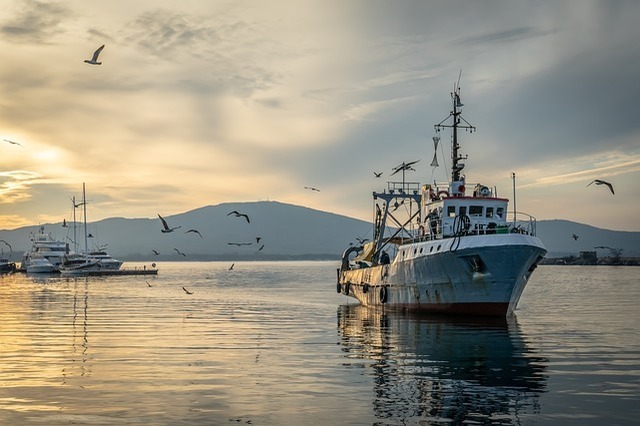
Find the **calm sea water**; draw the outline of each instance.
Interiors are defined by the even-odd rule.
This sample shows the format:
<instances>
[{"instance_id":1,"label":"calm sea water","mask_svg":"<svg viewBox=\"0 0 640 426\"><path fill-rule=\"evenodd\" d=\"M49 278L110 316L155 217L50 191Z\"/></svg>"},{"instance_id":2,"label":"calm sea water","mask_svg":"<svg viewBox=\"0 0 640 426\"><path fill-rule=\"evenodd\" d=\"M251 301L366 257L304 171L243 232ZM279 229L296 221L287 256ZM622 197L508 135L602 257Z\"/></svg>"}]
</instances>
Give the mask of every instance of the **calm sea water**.
<instances>
[{"instance_id":1,"label":"calm sea water","mask_svg":"<svg viewBox=\"0 0 640 426\"><path fill-rule=\"evenodd\" d=\"M408 316L363 308L335 291L336 262L245 262L228 269L230 263L208 262L200 263L161 263L159 275L99 278L36 278L22 274L0 277L0 425L110 424L145 425L276 425L535 424L618 425L638 424L640 413L640 269L633 267L540 266L522 297L515 319L491 321Z\"/></svg>"}]
</instances>

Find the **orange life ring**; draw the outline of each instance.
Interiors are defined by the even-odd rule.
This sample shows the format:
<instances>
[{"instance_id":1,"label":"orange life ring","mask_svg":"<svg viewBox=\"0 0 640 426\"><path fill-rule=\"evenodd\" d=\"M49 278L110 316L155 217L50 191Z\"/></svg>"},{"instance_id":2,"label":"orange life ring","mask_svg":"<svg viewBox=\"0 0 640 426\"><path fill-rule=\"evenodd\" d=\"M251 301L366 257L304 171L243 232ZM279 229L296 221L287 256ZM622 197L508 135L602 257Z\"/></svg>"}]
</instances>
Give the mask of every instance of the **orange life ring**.
<instances>
[{"instance_id":1,"label":"orange life ring","mask_svg":"<svg viewBox=\"0 0 640 426\"><path fill-rule=\"evenodd\" d=\"M449 197L449 195L448 191L444 190L440 190L442 191L438 191L437 196L438 194L438 198L441 198L442 193L443 194L447 196L445 197Z\"/></svg>"},{"instance_id":2,"label":"orange life ring","mask_svg":"<svg viewBox=\"0 0 640 426\"><path fill-rule=\"evenodd\" d=\"M458 191L464 193L465 191L465 186L463 185L461 185L458 187Z\"/></svg>"}]
</instances>

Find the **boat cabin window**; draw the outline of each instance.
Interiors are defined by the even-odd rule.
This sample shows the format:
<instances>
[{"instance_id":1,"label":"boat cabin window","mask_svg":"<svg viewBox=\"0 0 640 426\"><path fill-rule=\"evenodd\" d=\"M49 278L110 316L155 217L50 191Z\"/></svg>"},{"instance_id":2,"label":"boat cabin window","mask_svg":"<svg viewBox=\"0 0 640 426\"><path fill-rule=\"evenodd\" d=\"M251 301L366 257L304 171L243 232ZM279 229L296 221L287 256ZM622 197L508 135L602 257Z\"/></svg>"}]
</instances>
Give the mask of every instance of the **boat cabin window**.
<instances>
[{"instance_id":1,"label":"boat cabin window","mask_svg":"<svg viewBox=\"0 0 640 426\"><path fill-rule=\"evenodd\" d=\"M469 209L469 215L472 216L482 216L483 207L481 206L475 205L471 205Z\"/></svg>"},{"instance_id":2,"label":"boat cabin window","mask_svg":"<svg viewBox=\"0 0 640 426\"><path fill-rule=\"evenodd\" d=\"M455 206L448 206L448 217L453 218L455 217Z\"/></svg>"},{"instance_id":3,"label":"boat cabin window","mask_svg":"<svg viewBox=\"0 0 640 426\"><path fill-rule=\"evenodd\" d=\"M459 209L459 215L466 215L467 209L467 207L465 206L460 206Z\"/></svg>"},{"instance_id":4,"label":"boat cabin window","mask_svg":"<svg viewBox=\"0 0 640 426\"><path fill-rule=\"evenodd\" d=\"M488 207L486 208L486 212L485 214L486 218L492 218L493 216L493 207Z\"/></svg>"},{"instance_id":5,"label":"boat cabin window","mask_svg":"<svg viewBox=\"0 0 640 426\"><path fill-rule=\"evenodd\" d=\"M504 218L504 208L502 207L498 207L496 211L496 213L497 217L502 218L500 219Z\"/></svg>"}]
</instances>

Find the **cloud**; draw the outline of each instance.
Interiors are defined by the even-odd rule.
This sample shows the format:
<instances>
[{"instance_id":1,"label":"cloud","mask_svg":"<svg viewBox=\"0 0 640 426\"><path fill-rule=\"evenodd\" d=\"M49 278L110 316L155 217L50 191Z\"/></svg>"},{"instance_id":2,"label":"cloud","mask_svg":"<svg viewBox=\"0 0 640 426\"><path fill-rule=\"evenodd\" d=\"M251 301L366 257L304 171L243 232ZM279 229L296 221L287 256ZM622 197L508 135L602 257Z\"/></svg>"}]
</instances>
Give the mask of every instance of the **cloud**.
<instances>
[{"instance_id":1,"label":"cloud","mask_svg":"<svg viewBox=\"0 0 640 426\"><path fill-rule=\"evenodd\" d=\"M504 43L524 40L529 38L538 37L550 34L556 31L544 31L535 27L526 26L481 34L479 35L473 35L462 38L453 44L468 45L481 44Z\"/></svg>"},{"instance_id":2,"label":"cloud","mask_svg":"<svg viewBox=\"0 0 640 426\"><path fill-rule=\"evenodd\" d=\"M41 182L42 176L38 173L21 170L12 170L14 171L0 172L0 203L5 203L10 204L24 201L30 198L31 194L29 190L30 186Z\"/></svg>"},{"instance_id":3,"label":"cloud","mask_svg":"<svg viewBox=\"0 0 640 426\"><path fill-rule=\"evenodd\" d=\"M25 43L48 43L53 36L62 31L61 24L74 14L69 9L56 3L42 2L34 0L26 0L16 3L20 5L12 19L7 19L0 27L0 35L5 39L12 42Z\"/></svg>"},{"instance_id":4,"label":"cloud","mask_svg":"<svg viewBox=\"0 0 640 426\"><path fill-rule=\"evenodd\" d=\"M186 14L163 9L160 9L143 13L125 27L126 42L134 43L143 50L155 56L168 59L184 56L193 56L204 57L213 51L205 46L213 46L220 38L217 30L203 22L202 18L197 18Z\"/></svg>"}]
</instances>

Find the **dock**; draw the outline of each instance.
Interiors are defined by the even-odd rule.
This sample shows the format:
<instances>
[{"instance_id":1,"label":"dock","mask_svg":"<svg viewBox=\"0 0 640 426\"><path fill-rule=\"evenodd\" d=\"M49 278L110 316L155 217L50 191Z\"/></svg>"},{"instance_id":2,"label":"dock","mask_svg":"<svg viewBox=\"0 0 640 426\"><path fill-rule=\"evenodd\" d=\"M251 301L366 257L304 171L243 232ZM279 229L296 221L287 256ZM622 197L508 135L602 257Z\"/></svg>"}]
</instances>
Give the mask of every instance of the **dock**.
<instances>
[{"instance_id":1,"label":"dock","mask_svg":"<svg viewBox=\"0 0 640 426\"><path fill-rule=\"evenodd\" d=\"M113 276L136 275L158 275L158 269L119 269L117 270L102 270L86 271L79 275L83 276Z\"/></svg>"},{"instance_id":2,"label":"dock","mask_svg":"<svg viewBox=\"0 0 640 426\"><path fill-rule=\"evenodd\" d=\"M81 273L66 275L64 275L69 277L73 276L77 277L84 276L119 276L142 275L158 275L158 269L153 268L124 268L126 269L110 270L104 270L82 271ZM26 270L21 268L16 268L14 272L17 273L26 273ZM55 272L47 274L35 274L38 275L58 275L61 273L59 272Z\"/></svg>"}]
</instances>

